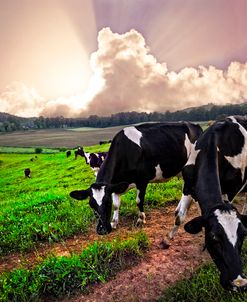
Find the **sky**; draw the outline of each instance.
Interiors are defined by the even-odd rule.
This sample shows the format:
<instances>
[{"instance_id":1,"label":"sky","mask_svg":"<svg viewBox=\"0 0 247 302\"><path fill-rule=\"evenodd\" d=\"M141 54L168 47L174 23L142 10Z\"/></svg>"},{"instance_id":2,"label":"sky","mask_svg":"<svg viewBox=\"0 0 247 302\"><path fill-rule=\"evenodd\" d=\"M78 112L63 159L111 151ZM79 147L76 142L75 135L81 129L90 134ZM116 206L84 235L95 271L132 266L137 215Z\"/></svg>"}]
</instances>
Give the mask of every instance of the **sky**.
<instances>
[{"instance_id":1,"label":"sky","mask_svg":"<svg viewBox=\"0 0 247 302\"><path fill-rule=\"evenodd\" d=\"M0 111L27 117L43 115L49 117L55 116L74 117L96 114L105 116L124 111L173 111L210 103L219 104L236 104L247 100L247 0L41 0L0 0Z\"/></svg>"}]
</instances>

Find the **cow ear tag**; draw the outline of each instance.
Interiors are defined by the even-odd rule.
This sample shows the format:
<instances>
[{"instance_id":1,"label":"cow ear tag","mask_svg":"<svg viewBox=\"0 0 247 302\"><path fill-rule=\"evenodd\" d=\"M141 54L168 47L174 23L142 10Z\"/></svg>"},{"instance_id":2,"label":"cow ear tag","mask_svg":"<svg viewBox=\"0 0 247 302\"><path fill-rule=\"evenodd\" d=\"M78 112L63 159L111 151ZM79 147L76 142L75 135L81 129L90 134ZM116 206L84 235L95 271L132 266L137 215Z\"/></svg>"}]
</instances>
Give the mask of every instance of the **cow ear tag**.
<instances>
[{"instance_id":1,"label":"cow ear tag","mask_svg":"<svg viewBox=\"0 0 247 302\"><path fill-rule=\"evenodd\" d=\"M203 230L202 229L204 225L204 221L202 217L203 216L198 216L200 217L197 217L186 223L184 226L185 231L191 234L196 234Z\"/></svg>"}]
</instances>

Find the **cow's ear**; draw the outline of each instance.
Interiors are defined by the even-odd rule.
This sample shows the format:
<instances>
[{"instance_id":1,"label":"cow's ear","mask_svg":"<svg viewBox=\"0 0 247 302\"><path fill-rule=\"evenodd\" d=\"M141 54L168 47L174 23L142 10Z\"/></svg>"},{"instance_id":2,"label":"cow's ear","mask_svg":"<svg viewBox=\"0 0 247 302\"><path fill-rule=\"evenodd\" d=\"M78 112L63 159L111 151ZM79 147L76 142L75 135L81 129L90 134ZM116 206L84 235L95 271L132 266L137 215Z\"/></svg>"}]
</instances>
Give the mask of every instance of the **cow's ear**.
<instances>
[{"instance_id":1,"label":"cow's ear","mask_svg":"<svg viewBox=\"0 0 247 302\"><path fill-rule=\"evenodd\" d=\"M122 182L120 183L111 185L110 187L111 193L121 194L125 192L128 189L129 185L127 182Z\"/></svg>"},{"instance_id":2,"label":"cow's ear","mask_svg":"<svg viewBox=\"0 0 247 302\"><path fill-rule=\"evenodd\" d=\"M198 216L200 217L196 217L190 221L185 224L184 227L185 231L191 234L196 234L203 230L202 229L204 225L204 220L202 216Z\"/></svg>"},{"instance_id":3,"label":"cow's ear","mask_svg":"<svg viewBox=\"0 0 247 302\"><path fill-rule=\"evenodd\" d=\"M90 189L86 189L88 190L77 190L70 192L70 197L71 197L78 200L83 200L87 198L88 196L89 198L90 193Z\"/></svg>"},{"instance_id":4,"label":"cow's ear","mask_svg":"<svg viewBox=\"0 0 247 302\"><path fill-rule=\"evenodd\" d=\"M240 218L243 225L247 228L247 215L243 215L241 214Z\"/></svg>"}]
</instances>

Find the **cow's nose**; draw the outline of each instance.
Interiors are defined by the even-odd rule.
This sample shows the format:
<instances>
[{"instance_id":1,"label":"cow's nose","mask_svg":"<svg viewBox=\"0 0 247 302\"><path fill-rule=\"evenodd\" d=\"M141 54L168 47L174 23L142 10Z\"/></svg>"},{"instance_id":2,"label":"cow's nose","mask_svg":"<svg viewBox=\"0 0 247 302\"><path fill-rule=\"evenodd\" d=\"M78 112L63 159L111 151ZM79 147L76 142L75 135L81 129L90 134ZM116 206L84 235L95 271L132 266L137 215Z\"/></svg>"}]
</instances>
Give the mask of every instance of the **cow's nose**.
<instances>
[{"instance_id":1,"label":"cow's nose","mask_svg":"<svg viewBox=\"0 0 247 302\"><path fill-rule=\"evenodd\" d=\"M100 235L105 235L111 232L109 231L111 230L108 230L101 224L97 226L97 233Z\"/></svg>"},{"instance_id":2,"label":"cow's nose","mask_svg":"<svg viewBox=\"0 0 247 302\"><path fill-rule=\"evenodd\" d=\"M238 291L243 292L247 290L247 279L245 278L243 278L240 276L232 282L233 288L234 291Z\"/></svg>"}]
</instances>

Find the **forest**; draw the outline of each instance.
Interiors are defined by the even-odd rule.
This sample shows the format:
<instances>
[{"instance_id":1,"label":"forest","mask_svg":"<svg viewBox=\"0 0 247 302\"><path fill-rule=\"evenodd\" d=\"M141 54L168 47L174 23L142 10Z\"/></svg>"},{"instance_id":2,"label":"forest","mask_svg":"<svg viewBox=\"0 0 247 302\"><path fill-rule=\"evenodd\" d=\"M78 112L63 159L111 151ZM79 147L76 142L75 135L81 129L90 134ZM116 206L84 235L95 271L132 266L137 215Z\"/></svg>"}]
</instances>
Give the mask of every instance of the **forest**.
<instances>
[{"instance_id":1,"label":"forest","mask_svg":"<svg viewBox=\"0 0 247 302\"><path fill-rule=\"evenodd\" d=\"M46 117L42 116L29 118L20 117L4 113L0 113L0 132L10 132L18 130L43 129L66 128L91 127L103 128L122 125L126 125L147 122L177 121L181 120L188 121L201 121L216 120L229 115L245 115L247 112L247 102L233 105L229 104L223 106L215 105L211 103L207 105L203 106L190 108L173 112L167 111L163 113L161 112L153 112L149 113L145 112L122 112L106 116L91 115L88 117L76 117L66 118L62 116L52 117Z\"/></svg>"}]
</instances>

